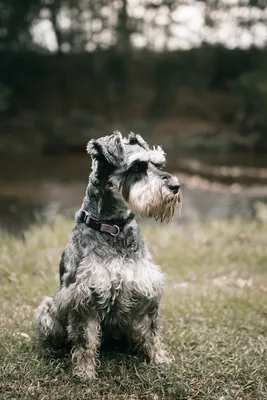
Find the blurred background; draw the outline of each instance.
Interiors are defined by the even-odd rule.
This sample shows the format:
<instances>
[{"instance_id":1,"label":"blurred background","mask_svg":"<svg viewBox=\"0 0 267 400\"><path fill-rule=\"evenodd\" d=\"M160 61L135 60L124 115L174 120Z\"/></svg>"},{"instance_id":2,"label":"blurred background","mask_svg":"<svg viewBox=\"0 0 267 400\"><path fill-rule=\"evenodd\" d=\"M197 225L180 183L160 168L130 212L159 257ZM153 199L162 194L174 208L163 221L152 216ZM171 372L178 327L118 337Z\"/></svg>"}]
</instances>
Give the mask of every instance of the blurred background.
<instances>
[{"instance_id":1,"label":"blurred background","mask_svg":"<svg viewBox=\"0 0 267 400\"><path fill-rule=\"evenodd\" d=\"M0 0L0 226L13 233L20 233L36 220L52 220L59 214L72 216L81 203L90 170L90 161L85 151L87 141L117 129L126 135L130 130L139 133L151 144L161 144L167 153L168 170L178 175L183 186L184 200L181 223L218 218L231 218L237 215L246 218L256 218L259 204L267 201L267 0L38 0Z\"/></svg>"}]
</instances>

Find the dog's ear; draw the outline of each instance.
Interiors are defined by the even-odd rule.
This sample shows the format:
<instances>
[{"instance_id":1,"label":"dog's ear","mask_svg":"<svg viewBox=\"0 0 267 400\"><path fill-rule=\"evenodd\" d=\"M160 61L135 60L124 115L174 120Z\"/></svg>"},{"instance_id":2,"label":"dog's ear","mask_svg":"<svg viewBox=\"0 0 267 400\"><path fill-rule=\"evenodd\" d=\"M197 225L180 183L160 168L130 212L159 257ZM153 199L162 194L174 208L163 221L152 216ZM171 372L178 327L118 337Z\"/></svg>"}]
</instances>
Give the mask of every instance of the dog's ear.
<instances>
[{"instance_id":1,"label":"dog's ear","mask_svg":"<svg viewBox=\"0 0 267 400\"><path fill-rule=\"evenodd\" d=\"M93 139L89 141L86 148L88 153L93 158L100 160L103 158L109 163L115 166L119 167L123 162L125 158L125 153L124 146L121 133L116 131L111 135L100 138L96 140Z\"/></svg>"},{"instance_id":2,"label":"dog's ear","mask_svg":"<svg viewBox=\"0 0 267 400\"><path fill-rule=\"evenodd\" d=\"M142 147L146 150L149 150L149 146L145 140L138 134L133 133L135 132L130 132L129 136L128 137L128 142L131 146L132 145L136 144Z\"/></svg>"},{"instance_id":3,"label":"dog's ear","mask_svg":"<svg viewBox=\"0 0 267 400\"><path fill-rule=\"evenodd\" d=\"M102 153L100 145L99 145L97 140L93 139L91 139L87 144L86 149L87 153L93 158L97 157L98 155Z\"/></svg>"}]
</instances>

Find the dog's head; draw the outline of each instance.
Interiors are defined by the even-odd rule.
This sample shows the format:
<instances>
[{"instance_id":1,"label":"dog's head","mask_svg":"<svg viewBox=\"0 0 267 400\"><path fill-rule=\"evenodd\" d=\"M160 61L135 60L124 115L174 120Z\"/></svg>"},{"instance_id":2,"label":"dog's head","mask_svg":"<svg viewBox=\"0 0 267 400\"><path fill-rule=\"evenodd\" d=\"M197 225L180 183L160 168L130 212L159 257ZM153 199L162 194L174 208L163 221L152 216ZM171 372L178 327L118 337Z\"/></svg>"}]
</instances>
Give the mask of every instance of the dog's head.
<instances>
[{"instance_id":1,"label":"dog's head","mask_svg":"<svg viewBox=\"0 0 267 400\"><path fill-rule=\"evenodd\" d=\"M172 217L176 207L181 207L182 197L179 182L177 177L163 170L166 161L164 152L160 146L150 148L149 146L140 135L132 133L127 138L123 138L119 132L115 132L114 134L90 141L87 146L88 153L92 156L93 164L92 168L98 177L99 181L105 182L105 189L111 192L116 199L120 200L130 208L133 213L146 217L151 217L169 220Z\"/></svg>"}]
</instances>

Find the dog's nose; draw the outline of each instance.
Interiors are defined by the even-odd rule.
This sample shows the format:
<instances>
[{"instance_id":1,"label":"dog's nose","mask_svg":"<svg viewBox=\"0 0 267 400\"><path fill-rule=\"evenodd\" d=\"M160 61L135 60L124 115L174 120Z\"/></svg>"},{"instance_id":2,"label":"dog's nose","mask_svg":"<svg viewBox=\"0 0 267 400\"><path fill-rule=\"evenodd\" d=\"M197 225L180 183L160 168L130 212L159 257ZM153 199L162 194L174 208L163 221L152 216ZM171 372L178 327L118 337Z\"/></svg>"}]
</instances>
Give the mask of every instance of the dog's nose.
<instances>
[{"instance_id":1,"label":"dog's nose","mask_svg":"<svg viewBox=\"0 0 267 400\"><path fill-rule=\"evenodd\" d=\"M180 188L180 185L178 184L172 184L174 185L169 185L169 189L175 194L177 194Z\"/></svg>"}]
</instances>

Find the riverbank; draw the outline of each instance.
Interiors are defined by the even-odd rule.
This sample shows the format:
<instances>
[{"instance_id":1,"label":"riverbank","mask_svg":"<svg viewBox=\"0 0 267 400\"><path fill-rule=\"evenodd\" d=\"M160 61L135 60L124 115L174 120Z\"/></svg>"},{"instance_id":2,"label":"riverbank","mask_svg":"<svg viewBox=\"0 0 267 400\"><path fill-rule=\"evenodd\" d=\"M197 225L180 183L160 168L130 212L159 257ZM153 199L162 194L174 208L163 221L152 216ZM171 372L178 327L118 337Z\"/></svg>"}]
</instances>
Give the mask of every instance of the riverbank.
<instances>
[{"instance_id":1,"label":"riverbank","mask_svg":"<svg viewBox=\"0 0 267 400\"><path fill-rule=\"evenodd\" d=\"M131 131L139 133L147 140L150 145L161 144L167 152L175 150L178 154L188 152L198 152L202 154L216 153L220 155L234 154L241 152L248 154L263 153L267 150L267 141L262 134L252 133L248 135L240 135L236 127L232 124L227 125L221 121L218 125L206 118L194 116L151 118L138 117L126 118L107 118L101 115L89 115L84 112L71 112L67 115L51 115L46 112L25 112L9 118L2 118L0 130L1 137L0 146L0 157L8 157L13 155L20 156L74 154L84 154L86 143L92 138L97 138L109 133L113 130L120 130L125 136Z\"/></svg>"}]
</instances>

